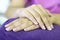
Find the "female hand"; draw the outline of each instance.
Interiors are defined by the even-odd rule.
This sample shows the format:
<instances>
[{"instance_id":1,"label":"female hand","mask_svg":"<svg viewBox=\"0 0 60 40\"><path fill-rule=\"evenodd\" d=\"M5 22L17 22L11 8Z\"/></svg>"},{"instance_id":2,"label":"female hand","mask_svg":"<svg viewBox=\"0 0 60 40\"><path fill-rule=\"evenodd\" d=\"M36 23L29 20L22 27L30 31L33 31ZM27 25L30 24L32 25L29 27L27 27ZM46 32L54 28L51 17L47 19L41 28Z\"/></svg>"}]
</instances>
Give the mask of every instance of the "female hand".
<instances>
[{"instance_id":1,"label":"female hand","mask_svg":"<svg viewBox=\"0 0 60 40\"><path fill-rule=\"evenodd\" d=\"M21 17L26 17L31 20L34 24L38 24L40 27L41 28L45 30L47 27L48 30L52 30L53 26L52 27L52 22L51 24L49 19L48 21L49 16L52 16L49 11L48 11L45 9L40 5L33 5L31 6L26 8L20 13L21 12L17 12L18 16ZM46 27L45 28L45 26L46 26Z\"/></svg>"},{"instance_id":2,"label":"female hand","mask_svg":"<svg viewBox=\"0 0 60 40\"><path fill-rule=\"evenodd\" d=\"M16 15L17 13L20 18L23 17L25 17L29 19L31 21L36 25L37 25L41 26L39 27L45 30L47 27L48 30L52 30L53 28L52 24L48 18L52 15L48 13L51 13L47 11L43 8L42 7L41 5L32 5L32 6L25 8L20 14L20 11L16 12Z\"/></svg>"},{"instance_id":3,"label":"female hand","mask_svg":"<svg viewBox=\"0 0 60 40\"><path fill-rule=\"evenodd\" d=\"M21 30L28 31L33 30L39 28L39 26L38 25L34 25L29 19L25 18L19 18L14 21L6 25L5 26L7 31L9 31L13 30L14 32L21 31Z\"/></svg>"}]
</instances>

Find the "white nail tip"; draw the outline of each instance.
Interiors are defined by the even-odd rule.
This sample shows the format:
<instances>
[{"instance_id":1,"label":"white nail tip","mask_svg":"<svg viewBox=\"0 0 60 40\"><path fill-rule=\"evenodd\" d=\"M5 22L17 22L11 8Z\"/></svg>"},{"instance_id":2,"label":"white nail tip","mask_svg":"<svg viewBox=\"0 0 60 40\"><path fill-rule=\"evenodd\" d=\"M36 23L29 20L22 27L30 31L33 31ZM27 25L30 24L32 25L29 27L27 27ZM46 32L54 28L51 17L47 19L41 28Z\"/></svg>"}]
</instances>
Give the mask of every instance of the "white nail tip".
<instances>
[{"instance_id":1,"label":"white nail tip","mask_svg":"<svg viewBox=\"0 0 60 40\"><path fill-rule=\"evenodd\" d=\"M48 30L52 30L50 27Z\"/></svg>"},{"instance_id":2,"label":"white nail tip","mask_svg":"<svg viewBox=\"0 0 60 40\"><path fill-rule=\"evenodd\" d=\"M6 28L6 31L9 31L9 28Z\"/></svg>"},{"instance_id":3,"label":"white nail tip","mask_svg":"<svg viewBox=\"0 0 60 40\"><path fill-rule=\"evenodd\" d=\"M8 25L5 25L6 28Z\"/></svg>"},{"instance_id":4,"label":"white nail tip","mask_svg":"<svg viewBox=\"0 0 60 40\"><path fill-rule=\"evenodd\" d=\"M42 26L42 29L45 30L46 29L45 26Z\"/></svg>"},{"instance_id":5,"label":"white nail tip","mask_svg":"<svg viewBox=\"0 0 60 40\"><path fill-rule=\"evenodd\" d=\"M16 29L13 29L13 31L16 31Z\"/></svg>"},{"instance_id":6,"label":"white nail tip","mask_svg":"<svg viewBox=\"0 0 60 40\"><path fill-rule=\"evenodd\" d=\"M26 29L24 29L24 31L29 31Z\"/></svg>"}]
</instances>

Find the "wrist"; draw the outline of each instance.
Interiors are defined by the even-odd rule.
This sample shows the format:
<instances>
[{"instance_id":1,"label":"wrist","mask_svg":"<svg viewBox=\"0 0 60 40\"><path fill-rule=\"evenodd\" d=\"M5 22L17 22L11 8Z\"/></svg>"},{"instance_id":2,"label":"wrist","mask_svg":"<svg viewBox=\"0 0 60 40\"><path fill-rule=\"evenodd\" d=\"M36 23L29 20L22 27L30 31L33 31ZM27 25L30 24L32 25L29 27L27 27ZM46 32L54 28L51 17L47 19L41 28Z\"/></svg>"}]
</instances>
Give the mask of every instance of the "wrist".
<instances>
[{"instance_id":1,"label":"wrist","mask_svg":"<svg viewBox=\"0 0 60 40\"><path fill-rule=\"evenodd\" d=\"M54 13L53 15L52 13L52 17L51 18L53 23L55 23L56 20L54 19L56 18Z\"/></svg>"},{"instance_id":2,"label":"wrist","mask_svg":"<svg viewBox=\"0 0 60 40\"><path fill-rule=\"evenodd\" d=\"M53 23L59 25L60 25L60 14L53 14L52 18L53 16L54 18L52 19L54 19Z\"/></svg>"}]
</instances>

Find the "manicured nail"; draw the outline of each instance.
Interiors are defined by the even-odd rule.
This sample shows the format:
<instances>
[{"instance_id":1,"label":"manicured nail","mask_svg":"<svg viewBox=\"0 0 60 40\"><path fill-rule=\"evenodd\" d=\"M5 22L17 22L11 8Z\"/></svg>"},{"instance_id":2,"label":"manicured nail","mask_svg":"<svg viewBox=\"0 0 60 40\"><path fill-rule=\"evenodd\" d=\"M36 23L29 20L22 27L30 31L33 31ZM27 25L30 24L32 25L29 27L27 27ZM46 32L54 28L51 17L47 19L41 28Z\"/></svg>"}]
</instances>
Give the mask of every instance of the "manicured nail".
<instances>
[{"instance_id":1,"label":"manicured nail","mask_svg":"<svg viewBox=\"0 0 60 40\"><path fill-rule=\"evenodd\" d=\"M6 28L8 25L5 25Z\"/></svg>"},{"instance_id":2,"label":"manicured nail","mask_svg":"<svg viewBox=\"0 0 60 40\"><path fill-rule=\"evenodd\" d=\"M20 31L22 31L16 28L13 29L14 32Z\"/></svg>"},{"instance_id":3,"label":"manicured nail","mask_svg":"<svg viewBox=\"0 0 60 40\"><path fill-rule=\"evenodd\" d=\"M16 29L16 28L14 28L13 30L15 33Z\"/></svg>"},{"instance_id":4,"label":"manicured nail","mask_svg":"<svg viewBox=\"0 0 60 40\"><path fill-rule=\"evenodd\" d=\"M10 31L10 28L6 28L6 31Z\"/></svg>"},{"instance_id":5,"label":"manicured nail","mask_svg":"<svg viewBox=\"0 0 60 40\"><path fill-rule=\"evenodd\" d=\"M52 30L52 27L51 29L49 25L48 31L49 30Z\"/></svg>"},{"instance_id":6,"label":"manicured nail","mask_svg":"<svg viewBox=\"0 0 60 40\"><path fill-rule=\"evenodd\" d=\"M41 26L44 28L41 29L45 30L46 29L45 26Z\"/></svg>"},{"instance_id":7,"label":"manicured nail","mask_svg":"<svg viewBox=\"0 0 60 40\"><path fill-rule=\"evenodd\" d=\"M31 31L28 29L24 29L24 31Z\"/></svg>"},{"instance_id":8,"label":"manicured nail","mask_svg":"<svg viewBox=\"0 0 60 40\"><path fill-rule=\"evenodd\" d=\"M29 31L26 29L24 29L24 31Z\"/></svg>"}]
</instances>

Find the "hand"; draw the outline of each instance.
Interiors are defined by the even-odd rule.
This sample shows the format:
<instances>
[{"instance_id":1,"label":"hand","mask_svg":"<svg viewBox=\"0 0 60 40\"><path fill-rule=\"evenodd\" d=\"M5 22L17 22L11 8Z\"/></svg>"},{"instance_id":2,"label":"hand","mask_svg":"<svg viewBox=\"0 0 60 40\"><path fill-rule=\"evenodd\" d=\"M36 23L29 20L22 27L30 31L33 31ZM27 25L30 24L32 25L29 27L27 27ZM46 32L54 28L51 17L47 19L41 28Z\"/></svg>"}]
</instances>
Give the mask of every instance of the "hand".
<instances>
[{"instance_id":1,"label":"hand","mask_svg":"<svg viewBox=\"0 0 60 40\"><path fill-rule=\"evenodd\" d=\"M7 31L9 31L13 30L14 32L19 31L24 29L24 31L28 31L39 28L39 26L38 25L34 25L31 21L26 18L20 18L18 19L17 19L14 21L6 25L5 26Z\"/></svg>"},{"instance_id":2,"label":"hand","mask_svg":"<svg viewBox=\"0 0 60 40\"><path fill-rule=\"evenodd\" d=\"M45 9L40 5L33 5L31 6L26 8L21 12L18 10L16 14L18 14L19 17L26 17L31 20L34 24L38 24L40 27L41 28L45 30L47 27L48 30L52 30L53 29L53 25L52 24L48 18L50 17L48 16L51 16L50 12ZM46 27L45 28L45 26L46 26Z\"/></svg>"},{"instance_id":3,"label":"hand","mask_svg":"<svg viewBox=\"0 0 60 40\"><path fill-rule=\"evenodd\" d=\"M42 9L40 9L42 7L38 5L34 5L27 8L25 10L24 9L22 13L19 12L17 12L20 13L19 15L20 17L26 17L31 20L35 25L38 25L39 24L40 27L41 27L42 29L46 29L47 28L48 30L52 30L53 29L52 22L50 20L49 16L51 16L51 14L49 14L50 12L49 11L45 11L45 9L42 8ZM12 23L15 23L15 22L12 22ZM36 8L35 10L34 8ZM36 9L38 9L36 10ZM44 24L45 24L45 25ZM10 26L9 27L10 27ZM45 27L46 26L46 27Z\"/></svg>"}]
</instances>

